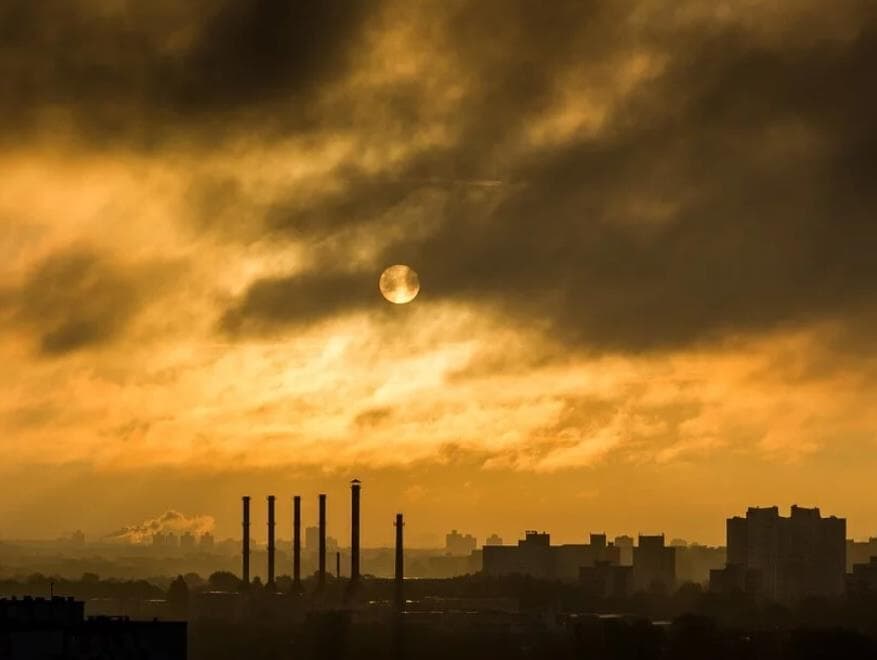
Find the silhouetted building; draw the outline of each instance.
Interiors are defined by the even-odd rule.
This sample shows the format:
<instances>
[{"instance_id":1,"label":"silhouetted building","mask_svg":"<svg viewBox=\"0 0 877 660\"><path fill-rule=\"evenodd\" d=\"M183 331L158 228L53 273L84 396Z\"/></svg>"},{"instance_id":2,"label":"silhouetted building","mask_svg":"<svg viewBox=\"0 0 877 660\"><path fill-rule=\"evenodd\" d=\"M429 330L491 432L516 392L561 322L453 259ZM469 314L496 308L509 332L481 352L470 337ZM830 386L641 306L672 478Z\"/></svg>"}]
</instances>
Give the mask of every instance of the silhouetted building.
<instances>
[{"instance_id":1,"label":"silhouetted building","mask_svg":"<svg viewBox=\"0 0 877 660\"><path fill-rule=\"evenodd\" d=\"M762 571L747 568L740 564L728 564L722 568L711 569L709 576L709 591L716 594L727 595L738 593L744 593L757 596L762 594Z\"/></svg>"},{"instance_id":2,"label":"silhouetted building","mask_svg":"<svg viewBox=\"0 0 877 660\"><path fill-rule=\"evenodd\" d=\"M319 526L305 527L305 550L315 554L319 551ZM327 552L334 552L338 550L339 544L337 539L328 535L326 538L326 548Z\"/></svg>"},{"instance_id":3,"label":"silhouetted building","mask_svg":"<svg viewBox=\"0 0 877 660\"><path fill-rule=\"evenodd\" d=\"M877 593L877 556L872 556L867 563L858 563L853 565L851 573L847 577L847 582L848 592L856 594L872 593Z\"/></svg>"},{"instance_id":4,"label":"silhouetted building","mask_svg":"<svg viewBox=\"0 0 877 660\"><path fill-rule=\"evenodd\" d=\"M550 534L530 530L525 532L525 539L519 540L517 546L483 546L483 573L494 576L519 574L542 578L553 578L553 564L550 543Z\"/></svg>"},{"instance_id":5,"label":"silhouetted building","mask_svg":"<svg viewBox=\"0 0 877 660\"><path fill-rule=\"evenodd\" d=\"M154 547L158 547L170 549L175 549L180 547L179 536L171 532L163 532L159 531L152 534L152 544Z\"/></svg>"},{"instance_id":6,"label":"silhouetted building","mask_svg":"<svg viewBox=\"0 0 877 660\"><path fill-rule=\"evenodd\" d=\"M319 528L316 526L309 526L305 528L304 541L305 549L314 553L318 548L319 538Z\"/></svg>"},{"instance_id":7,"label":"silhouetted building","mask_svg":"<svg viewBox=\"0 0 877 660\"><path fill-rule=\"evenodd\" d=\"M186 551L190 551L194 549L195 545L195 539L194 535L190 532L186 532L180 536L180 549Z\"/></svg>"},{"instance_id":8,"label":"silhouetted building","mask_svg":"<svg viewBox=\"0 0 877 660\"><path fill-rule=\"evenodd\" d=\"M763 594L772 599L785 602L795 601L806 596L838 596L844 593L846 562L846 519L834 517L822 518L818 508L809 509L794 505L789 518L779 516L778 507L748 508L746 518L734 517L727 520L727 564L740 565L746 569L760 571Z\"/></svg>"},{"instance_id":9,"label":"silhouetted building","mask_svg":"<svg viewBox=\"0 0 877 660\"><path fill-rule=\"evenodd\" d=\"M554 556L554 578L566 581L574 581L580 578L580 568L584 567L593 566L598 562L604 562L611 565L618 565L620 561L620 551L611 543L607 543L606 534L590 534L589 544L566 544L553 547L552 551Z\"/></svg>"},{"instance_id":10,"label":"silhouetted building","mask_svg":"<svg viewBox=\"0 0 877 660\"><path fill-rule=\"evenodd\" d=\"M675 546L676 556L676 579L678 583L691 582L706 585L710 579L710 571L723 568L727 562L725 547L711 547L693 543L686 546Z\"/></svg>"},{"instance_id":11,"label":"silhouetted building","mask_svg":"<svg viewBox=\"0 0 877 660\"><path fill-rule=\"evenodd\" d=\"M470 555L466 556L452 555L448 554L435 556L430 556L425 558L427 569L427 574L431 577L444 578L477 573L482 570L482 550L474 550Z\"/></svg>"},{"instance_id":12,"label":"silhouetted building","mask_svg":"<svg viewBox=\"0 0 877 660\"><path fill-rule=\"evenodd\" d=\"M598 561L592 566L582 566L579 570L579 580L584 592L591 597L604 598L625 598L630 595L632 586L632 567L613 564L607 561Z\"/></svg>"},{"instance_id":13,"label":"silhouetted building","mask_svg":"<svg viewBox=\"0 0 877 660\"><path fill-rule=\"evenodd\" d=\"M634 540L631 536L625 535L619 535L621 536L616 536L613 542L616 547L619 548L620 556L620 564L626 566L633 566L633 554Z\"/></svg>"},{"instance_id":14,"label":"silhouetted building","mask_svg":"<svg viewBox=\"0 0 877 660\"><path fill-rule=\"evenodd\" d=\"M215 541L213 534L205 532L201 534L199 541L199 546L202 551L212 551L214 547Z\"/></svg>"},{"instance_id":15,"label":"silhouetted building","mask_svg":"<svg viewBox=\"0 0 877 660\"><path fill-rule=\"evenodd\" d=\"M665 545L664 534L651 536L639 535L637 546L633 550L633 577L635 590L671 592L675 587L676 579L676 548Z\"/></svg>"},{"instance_id":16,"label":"silhouetted building","mask_svg":"<svg viewBox=\"0 0 877 660\"><path fill-rule=\"evenodd\" d=\"M70 598L55 597L50 599L26 597L20 599L14 597L10 599L4 598L0 599L0 622L8 626L23 626L39 624L56 627L62 627L75 625L84 621L84 603Z\"/></svg>"},{"instance_id":17,"label":"silhouetted building","mask_svg":"<svg viewBox=\"0 0 877 660\"><path fill-rule=\"evenodd\" d=\"M84 618L84 603L70 598L57 598L47 599L26 597L22 599L0 599L0 656L8 660L50 658L86 659L99 658L150 660L184 660L186 656L186 622L131 621L123 617L96 617Z\"/></svg>"},{"instance_id":18,"label":"silhouetted building","mask_svg":"<svg viewBox=\"0 0 877 660\"><path fill-rule=\"evenodd\" d=\"M851 573L855 564L866 564L870 562L871 557L877 557L877 538L872 537L865 541L855 541L849 538L846 542L846 573Z\"/></svg>"},{"instance_id":19,"label":"silhouetted building","mask_svg":"<svg viewBox=\"0 0 877 660\"><path fill-rule=\"evenodd\" d=\"M495 534L491 534L489 537L488 535L485 545L490 545L499 546L503 545L503 539L499 535Z\"/></svg>"},{"instance_id":20,"label":"silhouetted building","mask_svg":"<svg viewBox=\"0 0 877 660\"><path fill-rule=\"evenodd\" d=\"M527 531L524 538L515 546L487 545L483 547L482 563L484 572L489 575L506 575L517 574L549 579L557 579L573 582L580 579L580 567L593 566L599 560L612 564L618 564L619 554L618 549L611 543L607 544L605 534L591 534L590 544L571 544L550 546L550 534Z\"/></svg>"},{"instance_id":21,"label":"silhouetted building","mask_svg":"<svg viewBox=\"0 0 877 660\"><path fill-rule=\"evenodd\" d=\"M477 539L473 536L468 534L462 535L455 529L446 535L446 539L445 550L447 554L459 556L466 556L476 549L477 545Z\"/></svg>"}]
</instances>

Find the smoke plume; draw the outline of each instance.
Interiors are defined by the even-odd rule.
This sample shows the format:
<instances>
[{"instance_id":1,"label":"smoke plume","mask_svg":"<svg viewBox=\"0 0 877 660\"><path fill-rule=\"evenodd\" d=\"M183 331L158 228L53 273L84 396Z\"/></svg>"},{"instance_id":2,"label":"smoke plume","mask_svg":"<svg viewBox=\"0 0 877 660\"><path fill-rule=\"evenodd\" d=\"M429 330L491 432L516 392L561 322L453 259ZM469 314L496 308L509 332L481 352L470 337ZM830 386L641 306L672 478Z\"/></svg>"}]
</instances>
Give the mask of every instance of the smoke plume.
<instances>
[{"instance_id":1,"label":"smoke plume","mask_svg":"<svg viewBox=\"0 0 877 660\"><path fill-rule=\"evenodd\" d=\"M189 532L197 536L203 533L212 531L215 524L214 518L209 515L197 515L189 516L178 511L170 510L154 518L148 519L138 524L124 527L108 535L106 540L134 543L146 543L151 541L153 534L161 533L166 534L171 532L178 535Z\"/></svg>"}]
</instances>

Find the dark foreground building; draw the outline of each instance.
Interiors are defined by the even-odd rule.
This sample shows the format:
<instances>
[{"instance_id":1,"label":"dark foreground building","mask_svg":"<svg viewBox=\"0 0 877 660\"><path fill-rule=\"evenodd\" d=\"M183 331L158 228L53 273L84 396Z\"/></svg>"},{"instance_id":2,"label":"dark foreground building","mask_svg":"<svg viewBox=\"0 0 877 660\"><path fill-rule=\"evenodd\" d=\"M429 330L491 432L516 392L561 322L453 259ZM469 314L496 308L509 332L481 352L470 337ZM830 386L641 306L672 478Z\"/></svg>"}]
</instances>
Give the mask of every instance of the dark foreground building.
<instances>
[{"instance_id":1,"label":"dark foreground building","mask_svg":"<svg viewBox=\"0 0 877 660\"><path fill-rule=\"evenodd\" d=\"M0 599L0 658L11 660L72 659L111 658L115 660L185 660L187 653L187 631L185 622L134 621L119 617L84 617L84 603L70 598L56 598L49 599L25 597L21 599Z\"/></svg>"}]
</instances>

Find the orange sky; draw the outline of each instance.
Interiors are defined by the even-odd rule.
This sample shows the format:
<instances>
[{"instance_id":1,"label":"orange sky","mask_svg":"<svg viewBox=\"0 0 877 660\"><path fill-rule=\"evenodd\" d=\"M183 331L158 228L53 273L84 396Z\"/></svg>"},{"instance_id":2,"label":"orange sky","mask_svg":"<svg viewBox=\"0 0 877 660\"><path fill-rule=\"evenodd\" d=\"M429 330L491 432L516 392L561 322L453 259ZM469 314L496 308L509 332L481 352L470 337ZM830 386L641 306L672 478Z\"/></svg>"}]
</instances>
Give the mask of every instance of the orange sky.
<instances>
[{"instance_id":1,"label":"orange sky","mask_svg":"<svg viewBox=\"0 0 877 660\"><path fill-rule=\"evenodd\" d=\"M54 537L81 527L93 538L171 509L215 517L219 535L237 535L239 496L277 494L284 517L290 495L329 492L333 534L345 537L348 479L364 479L365 542L390 542L392 514L404 510L414 543L431 544L452 527L513 540L526 528L547 529L560 541L643 531L721 544L725 518L753 505L798 503L848 517L853 536L877 535L877 503L868 489L875 462L874 251L873 143L877 96L864 79L877 45L877 16L867 2L775 2L579 2L426 2L375 1L356 13L309 6L281 11L264 2L175 3L81 0L41 5L15 0L0 15L22 26L0 56L0 413L5 495L0 500L0 537ZM409 263L419 272L422 292L410 305L392 306L379 297L378 276L391 263Z\"/></svg>"}]
</instances>

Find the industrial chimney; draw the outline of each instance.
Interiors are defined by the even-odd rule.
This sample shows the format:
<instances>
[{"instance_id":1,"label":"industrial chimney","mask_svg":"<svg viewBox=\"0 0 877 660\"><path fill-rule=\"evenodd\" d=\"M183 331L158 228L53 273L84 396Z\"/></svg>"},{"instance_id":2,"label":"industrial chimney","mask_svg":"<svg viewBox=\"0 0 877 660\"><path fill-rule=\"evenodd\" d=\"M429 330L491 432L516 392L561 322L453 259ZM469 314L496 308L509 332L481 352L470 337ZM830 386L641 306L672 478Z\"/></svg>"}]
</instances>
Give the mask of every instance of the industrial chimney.
<instances>
[{"instance_id":1,"label":"industrial chimney","mask_svg":"<svg viewBox=\"0 0 877 660\"><path fill-rule=\"evenodd\" d=\"M319 494L319 505L318 524L319 528L318 547L318 583L320 587L324 587L326 580L326 494Z\"/></svg>"},{"instance_id":2,"label":"industrial chimney","mask_svg":"<svg viewBox=\"0 0 877 660\"><path fill-rule=\"evenodd\" d=\"M301 586L301 538L300 534L301 526L301 500L300 496L294 496L293 501L293 573L294 589L299 590Z\"/></svg>"},{"instance_id":3,"label":"industrial chimney","mask_svg":"<svg viewBox=\"0 0 877 660\"><path fill-rule=\"evenodd\" d=\"M248 586L250 581L250 497L245 495L242 499L243 509L243 519L242 526L243 530L242 547L242 578L244 586Z\"/></svg>"},{"instance_id":4,"label":"industrial chimney","mask_svg":"<svg viewBox=\"0 0 877 660\"><path fill-rule=\"evenodd\" d=\"M350 575L351 583L357 583L360 577L360 500L361 482L357 479L351 480L351 568Z\"/></svg>"},{"instance_id":5,"label":"industrial chimney","mask_svg":"<svg viewBox=\"0 0 877 660\"><path fill-rule=\"evenodd\" d=\"M399 513L396 516L395 526L396 530L395 555L395 600L396 608L401 611L404 604L403 584L404 576L404 560L403 537L403 529L404 525L403 518L403 514Z\"/></svg>"},{"instance_id":6,"label":"industrial chimney","mask_svg":"<svg viewBox=\"0 0 877 660\"><path fill-rule=\"evenodd\" d=\"M275 584L275 496L271 495L267 499L268 506L267 539L267 582L266 586L270 589L273 589Z\"/></svg>"}]
</instances>

